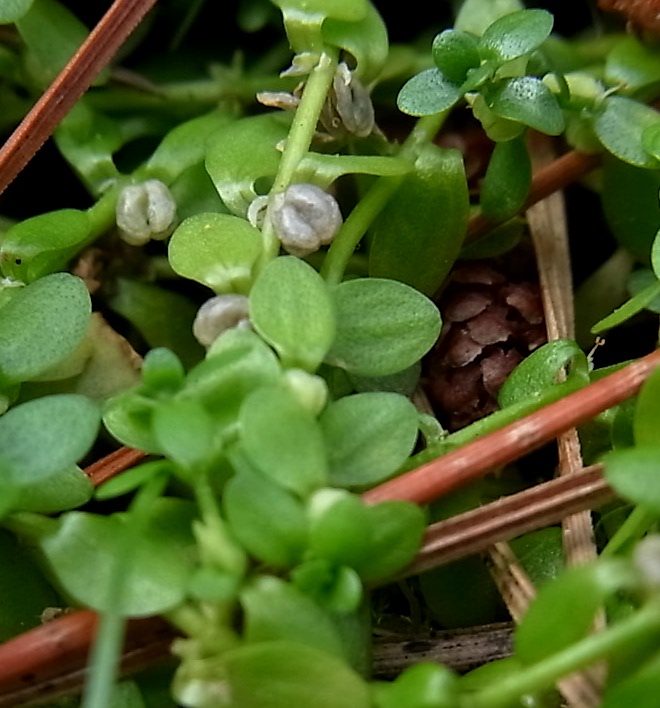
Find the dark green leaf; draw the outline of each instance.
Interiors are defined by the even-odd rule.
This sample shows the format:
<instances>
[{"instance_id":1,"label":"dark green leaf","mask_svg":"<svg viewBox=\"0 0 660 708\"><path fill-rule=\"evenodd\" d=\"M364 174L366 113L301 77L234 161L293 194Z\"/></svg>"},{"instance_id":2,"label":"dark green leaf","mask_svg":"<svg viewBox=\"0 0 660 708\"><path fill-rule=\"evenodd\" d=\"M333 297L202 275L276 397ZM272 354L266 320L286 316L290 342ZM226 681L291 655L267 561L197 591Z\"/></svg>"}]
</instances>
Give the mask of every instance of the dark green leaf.
<instances>
[{"instance_id":1,"label":"dark green leaf","mask_svg":"<svg viewBox=\"0 0 660 708\"><path fill-rule=\"evenodd\" d=\"M425 70L409 79L398 94L397 105L401 111L410 115L421 116L434 114L450 109L462 96L461 85L453 83L435 68Z\"/></svg>"},{"instance_id":2,"label":"dark green leaf","mask_svg":"<svg viewBox=\"0 0 660 708\"><path fill-rule=\"evenodd\" d=\"M48 607L56 607L61 604L61 600L53 588L46 580L25 548L6 531L0 529L0 557L2 561L2 573L0 573L0 603L3 609L0 613L0 641L4 641L41 624L40 615Z\"/></svg>"},{"instance_id":3,"label":"dark green leaf","mask_svg":"<svg viewBox=\"0 0 660 708\"><path fill-rule=\"evenodd\" d=\"M63 209L27 219L16 224L4 234L0 247L0 262L5 276L25 282L31 282L55 271L62 270L75 253L85 247L94 236L91 221L87 212L71 209Z\"/></svg>"},{"instance_id":4,"label":"dark green leaf","mask_svg":"<svg viewBox=\"0 0 660 708\"><path fill-rule=\"evenodd\" d=\"M250 293L250 319L257 332L277 350L285 366L302 368L311 372L315 371L328 352L335 336L335 315L331 294L322 278L312 267L300 259L288 256L276 258L261 272Z\"/></svg>"},{"instance_id":5,"label":"dark green leaf","mask_svg":"<svg viewBox=\"0 0 660 708\"><path fill-rule=\"evenodd\" d=\"M271 576L263 575L256 578L243 589L240 599L245 614L244 637L247 643L256 644L281 640L295 642L314 649L326 651L340 659L345 657L341 640L331 616L310 598L301 592L294 586L278 578Z\"/></svg>"},{"instance_id":6,"label":"dark green leaf","mask_svg":"<svg viewBox=\"0 0 660 708\"><path fill-rule=\"evenodd\" d=\"M125 520L117 515L107 517L81 512L70 512L59 519L57 531L40 539L39 544L56 578L66 592L78 602L102 612L111 601L108 595L112 573L123 571L125 577L119 610L122 615L136 617L161 613L178 605L184 599L190 578L193 541L191 523L196 513L194 505L177 499L159 499L153 506L145 528L137 539L131 539L132 558L126 567L123 563L126 550L125 535Z\"/></svg>"},{"instance_id":7,"label":"dark green leaf","mask_svg":"<svg viewBox=\"0 0 660 708\"><path fill-rule=\"evenodd\" d=\"M560 377L566 366L570 364L572 377L582 383L589 383L587 358L578 345L572 340L559 339L549 342L536 350L522 361L511 373L500 390L498 401L503 408L528 399L541 396L547 389L559 382Z\"/></svg>"},{"instance_id":8,"label":"dark green leaf","mask_svg":"<svg viewBox=\"0 0 660 708\"><path fill-rule=\"evenodd\" d=\"M260 471L282 486L304 496L325 484L328 464L325 445L320 426L313 416L299 404L285 388L261 387L249 395L241 408L239 419L241 444L246 455Z\"/></svg>"},{"instance_id":9,"label":"dark green leaf","mask_svg":"<svg viewBox=\"0 0 660 708\"><path fill-rule=\"evenodd\" d=\"M518 628L515 643L517 656L526 664L533 664L568 647L588 634L593 624L595 614L606 598L630 583L631 577L627 564L623 561L602 559L597 563L568 570L555 580L543 586Z\"/></svg>"},{"instance_id":10,"label":"dark green leaf","mask_svg":"<svg viewBox=\"0 0 660 708\"><path fill-rule=\"evenodd\" d=\"M469 197L462 155L454 150L442 149L434 145L427 145L415 160L413 173L407 177L381 213L372 228L373 239L369 255L370 275L400 280L431 296L441 286L458 255L466 231L469 212ZM412 202L418 206L413 210L409 209Z\"/></svg>"},{"instance_id":11,"label":"dark green leaf","mask_svg":"<svg viewBox=\"0 0 660 708\"><path fill-rule=\"evenodd\" d=\"M605 76L610 84L622 86L626 91L634 91L656 83L660 81L660 57L654 46L645 44L632 34L623 37L607 55L605 66Z\"/></svg>"},{"instance_id":12,"label":"dark green leaf","mask_svg":"<svg viewBox=\"0 0 660 708\"><path fill-rule=\"evenodd\" d=\"M651 245L660 226L660 204L658 198L660 187L660 171L643 169L634 167L606 154L603 163L602 177L603 181L601 197L603 210L610 228L618 243L627 249L640 261L649 264Z\"/></svg>"},{"instance_id":13,"label":"dark green leaf","mask_svg":"<svg viewBox=\"0 0 660 708\"><path fill-rule=\"evenodd\" d=\"M162 347L149 350L143 361L141 369L142 379L145 389L156 394L163 393L172 393L178 391L183 386L185 378L185 372L182 364L178 357L170 350Z\"/></svg>"},{"instance_id":14,"label":"dark green leaf","mask_svg":"<svg viewBox=\"0 0 660 708\"><path fill-rule=\"evenodd\" d=\"M97 404L82 396L65 394L44 397L16 406L0 418L0 474L3 480L17 486L32 483L68 469L81 459L90 448L96 437L100 416Z\"/></svg>"},{"instance_id":15,"label":"dark green leaf","mask_svg":"<svg viewBox=\"0 0 660 708\"><path fill-rule=\"evenodd\" d=\"M201 360L204 350L192 334L192 325L197 309L194 303L186 296L154 285L124 278L118 278L116 282L116 291L109 302L111 308L131 322L139 331L151 347L164 347L172 350L180 359L187 369Z\"/></svg>"},{"instance_id":16,"label":"dark green leaf","mask_svg":"<svg viewBox=\"0 0 660 708\"><path fill-rule=\"evenodd\" d=\"M368 509L372 527L373 540L371 556L356 569L364 581L372 582L389 578L413 560L421 544L426 522L423 510L415 504L401 501L382 502Z\"/></svg>"},{"instance_id":17,"label":"dark green leaf","mask_svg":"<svg viewBox=\"0 0 660 708\"><path fill-rule=\"evenodd\" d=\"M660 687L660 657L656 654L651 660L647 662L637 671L608 687L603 698L602 708L619 708L623 706L635 706L635 708L655 708Z\"/></svg>"},{"instance_id":18,"label":"dark green leaf","mask_svg":"<svg viewBox=\"0 0 660 708\"><path fill-rule=\"evenodd\" d=\"M275 567L289 568L299 562L307 545L307 521L304 508L298 498L282 486L274 482L266 475L247 469L242 469L227 482L223 495L223 508L232 533L253 557Z\"/></svg>"},{"instance_id":19,"label":"dark green leaf","mask_svg":"<svg viewBox=\"0 0 660 708\"><path fill-rule=\"evenodd\" d=\"M492 111L499 117L518 122L544 133L551 135L559 135L564 129L564 122L563 115L555 97L545 85L538 78L526 76L502 80L487 92L486 100Z\"/></svg>"},{"instance_id":20,"label":"dark green leaf","mask_svg":"<svg viewBox=\"0 0 660 708\"><path fill-rule=\"evenodd\" d=\"M653 302L660 294L660 282L656 281L637 293L629 300L615 310L609 315L598 322L591 328L591 332L595 334L599 334L621 324L640 312Z\"/></svg>"},{"instance_id":21,"label":"dark green leaf","mask_svg":"<svg viewBox=\"0 0 660 708\"><path fill-rule=\"evenodd\" d=\"M553 24L553 17L549 12L539 9L531 9L507 14L495 21L484 30L479 43L479 49L483 58L491 58L502 62L511 60L529 53L538 48L551 33Z\"/></svg>"},{"instance_id":22,"label":"dark green leaf","mask_svg":"<svg viewBox=\"0 0 660 708\"><path fill-rule=\"evenodd\" d=\"M434 39L432 47L433 56L436 66L449 81L461 85L465 80L468 70L479 66L481 61L478 50L478 41L474 35L454 29L448 29L437 35Z\"/></svg>"},{"instance_id":23,"label":"dark green leaf","mask_svg":"<svg viewBox=\"0 0 660 708\"><path fill-rule=\"evenodd\" d=\"M322 489L315 493L309 501L310 531L309 547L315 556L325 559L338 566L359 567L361 563L365 562L372 551L371 545L373 540L372 527L368 509L357 496L343 490L335 489Z\"/></svg>"},{"instance_id":24,"label":"dark green leaf","mask_svg":"<svg viewBox=\"0 0 660 708\"><path fill-rule=\"evenodd\" d=\"M233 122L215 132L209 141L206 159L206 168L223 202L232 213L244 217L251 202L256 196L255 183L258 179L273 178L278 170L281 154L276 145L285 139L288 131L287 118L274 114L267 114Z\"/></svg>"},{"instance_id":25,"label":"dark green leaf","mask_svg":"<svg viewBox=\"0 0 660 708\"><path fill-rule=\"evenodd\" d=\"M633 425L635 444L640 446L655 445L660 441L660 371L655 370L642 386L636 402Z\"/></svg>"},{"instance_id":26,"label":"dark green leaf","mask_svg":"<svg viewBox=\"0 0 660 708\"><path fill-rule=\"evenodd\" d=\"M531 183L532 171L530 158L523 138L519 137L508 141L496 143L482 184L480 196L480 206L484 216L495 221L503 221L517 214L523 206L527 197Z\"/></svg>"},{"instance_id":27,"label":"dark green leaf","mask_svg":"<svg viewBox=\"0 0 660 708\"><path fill-rule=\"evenodd\" d=\"M419 292L400 282L377 278L349 280L337 286L333 292L337 314L337 335L327 358L328 362L355 374L369 376L378 376L391 374L409 367L419 360L432 346L437 339L441 325L440 315L434 304Z\"/></svg>"},{"instance_id":28,"label":"dark green leaf","mask_svg":"<svg viewBox=\"0 0 660 708\"><path fill-rule=\"evenodd\" d=\"M337 699L340 694L342 704L348 708L372 708L370 686L343 661L324 651L297 643L282 641L271 641L242 647L228 651L223 657L233 708L289 708L295 706L313 706L317 708L337 708Z\"/></svg>"},{"instance_id":29,"label":"dark green leaf","mask_svg":"<svg viewBox=\"0 0 660 708\"><path fill-rule=\"evenodd\" d=\"M660 124L660 116L656 110L634 100L619 96L611 96L606 99L604 110L595 118L594 125L596 134L603 145L607 150L621 160L635 166L650 169L657 169L660 163L657 159L646 151L643 142L643 135L645 131L654 126Z\"/></svg>"},{"instance_id":30,"label":"dark green leaf","mask_svg":"<svg viewBox=\"0 0 660 708\"><path fill-rule=\"evenodd\" d=\"M660 512L660 447L656 437L654 442L646 445L617 450L606 455L603 461L605 465L605 477L614 489L623 497L637 504L641 504L656 512Z\"/></svg>"},{"instance_id":31,"label":"dark green leaf","mask_svg":"<svg viewBox=\"0 0 660 708\"><path fill-rule=\"evenodd\" d=\"M0 9L0 24L9 24L14 23L27 13L34 0L4 0Z\"/></svg>"},{"instance_id":32,"label":"dark green leaf","mask_svg":"<svg viewBox=\"0 0 660 708\"><path fill-rule=\"evenodd\" d=\"M394 473L411 453L417 439L418 425L418 413L408 398L395 393L375 392L348 396L328 405L320 419L329 455L329 478L332 484L339 486L364 486L376 484Z\"/></svg>"},{"instance_id":33,"label":"dark green leaf","mask_svg":"<svg viewBox=\"0 0 660 708\"><path fill-rule=\"evenodd\" d=\"M0 309L0 380L9 383L16 383L35 378L58 364L75 351L85 334L89 324L91 305L89 294L82 280L66 273L61 273L47 276L18 291L6 305Z\"/></svg>"}]
</instances>

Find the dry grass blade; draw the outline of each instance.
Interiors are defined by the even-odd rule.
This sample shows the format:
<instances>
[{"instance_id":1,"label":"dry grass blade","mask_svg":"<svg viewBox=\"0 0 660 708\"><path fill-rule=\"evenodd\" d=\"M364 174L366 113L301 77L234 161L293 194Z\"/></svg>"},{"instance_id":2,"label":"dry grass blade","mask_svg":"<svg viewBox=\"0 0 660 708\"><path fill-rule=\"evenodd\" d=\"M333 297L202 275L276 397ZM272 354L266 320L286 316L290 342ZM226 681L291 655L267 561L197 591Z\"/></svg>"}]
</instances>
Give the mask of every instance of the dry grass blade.
<instances>
[{"instance_id":1,"label":"dry grass blade","mask_svg":"<svg viewBox=\"0 0 660 708\"><path fill-rule=\"evenodd\" d=\"M86 474L95 487L99 486L105 482L131 467L144 458L148 454L140 450L126 447L122 447L106 456L84 469Z\"/></svg>"},{"instance_id":2,"label":"dry grass blade","mask_svg":"<svg viewBox=\"0 0 660 708\"><path fill-rule=\"evenodd\" d=\"M429 526L421 549L413 563L405 569L404 574L410 576L466 556L484 551L496 542L509 540L527 532L559 522L565 515L584 509L595 508L614 497L614 493L602 476L602 466L594 465L570 476L554 479L526 490Z\"/></svg>"},{"instance_id":3,"label":"dry grass blade","mask_svg":"<svg viewBox=\"0 0 660 708\"><path fill-rule=\"evenodd\" d=\"M61 72L36 103L0 150L0 194L12 182L52 133L62 119L87 89L101 70L105 68L120 47L157 0L116 0Z\"/></svg>"}]
</instances>

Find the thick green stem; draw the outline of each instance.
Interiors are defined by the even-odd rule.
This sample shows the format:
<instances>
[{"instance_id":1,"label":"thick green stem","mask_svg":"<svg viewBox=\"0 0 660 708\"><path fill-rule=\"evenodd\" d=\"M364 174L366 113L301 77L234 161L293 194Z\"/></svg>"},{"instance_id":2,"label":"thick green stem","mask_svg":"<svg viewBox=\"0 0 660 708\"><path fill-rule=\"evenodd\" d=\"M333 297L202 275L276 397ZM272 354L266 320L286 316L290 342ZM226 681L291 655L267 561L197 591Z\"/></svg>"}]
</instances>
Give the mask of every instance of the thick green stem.
<instances>
[{"instance_id":1,"label":"thick green stem","mask_svg":"<svg viewBox=\"0 0 660 708\"><path fill-rule=\"evenodd\" d=\"M327 254L320 273L329 284L337 284L341 281L347 265L357 246L370 226L399 187L405 177L381 177L372 186L356 206L342 226ZM420 119L400 150L399 156L413 161L421 144L432 140L442 124L446 113L441 113Z\"/></svg>"},{"instance_id":2,"label":"thick green stem","mask_svg":"<svg viewBox=\"0 0 660 708\"><path fill-rule=\"evenodd\" d=\"M300 163L308 151L325 101L332 84L337 65L338 56L336 50L328 49L322 53L316 66L311 72L306 84L286 141L284 150L270 194L282 193L291 184ZM262 231L264 244L264 253L262 257L262 264L268 263L279 252L279 241L269 221L266 220Z\"/></svg>"},{"instance_id":3,"label":"thick green stem","mask_svg":"<svg viewBox=\"0 0 660 708\"><path fill-rule=\"evenodd\" d=\"M590 665L599 660L607 658L620 651L633 646L654 634L660 635L660 603L656 599L630 617L601 632L590 635L570 647L512 675L503 678L492 685L472 695L466 696L461 704L463 708L497 708L509 706L524 695L548 688L562 678Z\"/></svg>"}]
</instances>

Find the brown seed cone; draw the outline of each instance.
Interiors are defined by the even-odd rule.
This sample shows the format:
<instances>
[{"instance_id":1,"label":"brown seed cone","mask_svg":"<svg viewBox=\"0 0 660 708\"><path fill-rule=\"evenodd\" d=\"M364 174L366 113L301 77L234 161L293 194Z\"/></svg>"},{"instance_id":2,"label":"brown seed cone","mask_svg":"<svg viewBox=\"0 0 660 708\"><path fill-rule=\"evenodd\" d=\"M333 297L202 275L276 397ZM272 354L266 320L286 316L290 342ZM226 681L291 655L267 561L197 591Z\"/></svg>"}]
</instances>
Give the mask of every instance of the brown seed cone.
<instances>
[{"instance_id":1,"label":"brown seed cone","mask_svg":"<svg viewBox=\"0 0 660 708\"><path fill-rule=\"evenodd\" d=\"M464 263L455 268L448 285L440 298L439 305L443 319L443 328L438 342L426 359L425 370L428 396L441 423L450 431L454 431L496 410L499 389L510 372L526 355L545 342L544 317L538 284L527 280L511 280L489 262L475 261Z\"/></svg>"},{"instance_id":2,"label":"brown seed cone","mask_svg":"<svg viewBox=\"0 0 660 708\"><path fill-rule=\"evenodd\" d=\"M660 0L598 0L598 8L607 12L614 12L623 15L634 30L639 31L646 32L656 37L660 36Z\"/></svg>"}]
</instances>

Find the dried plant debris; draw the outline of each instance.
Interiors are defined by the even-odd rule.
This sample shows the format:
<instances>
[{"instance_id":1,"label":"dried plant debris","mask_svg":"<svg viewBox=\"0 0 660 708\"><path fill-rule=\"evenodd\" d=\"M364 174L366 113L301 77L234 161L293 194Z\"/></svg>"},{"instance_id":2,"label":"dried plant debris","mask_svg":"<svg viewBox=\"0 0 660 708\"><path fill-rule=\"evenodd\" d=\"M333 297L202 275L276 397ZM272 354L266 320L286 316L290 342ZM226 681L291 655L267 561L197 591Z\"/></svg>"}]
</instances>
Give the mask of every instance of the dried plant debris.
<instances>
[{"instance_id":1,"label":"dried plant debris","mask_svg":"<svg viewBox=\"0 0 660 708\"><path fill-rule=\"evenodd\" d=\"M455 269L450 281L439 302L444 324L439 341L427 360L426 372L429 397L440 420L452 432L496 410L499 389L510 372L525 356L545 342L544 318L538 284L530 280L509 278L492 263L484 261L463 263Z\"/></svg>"}]
</instances>

